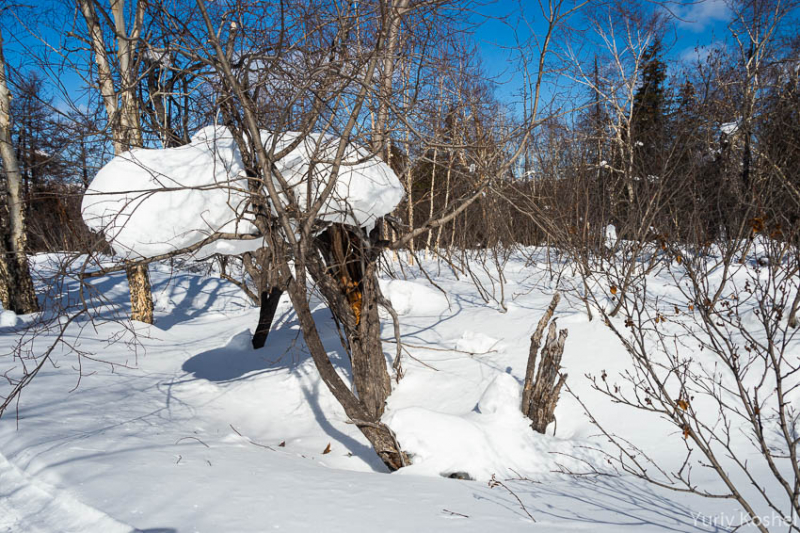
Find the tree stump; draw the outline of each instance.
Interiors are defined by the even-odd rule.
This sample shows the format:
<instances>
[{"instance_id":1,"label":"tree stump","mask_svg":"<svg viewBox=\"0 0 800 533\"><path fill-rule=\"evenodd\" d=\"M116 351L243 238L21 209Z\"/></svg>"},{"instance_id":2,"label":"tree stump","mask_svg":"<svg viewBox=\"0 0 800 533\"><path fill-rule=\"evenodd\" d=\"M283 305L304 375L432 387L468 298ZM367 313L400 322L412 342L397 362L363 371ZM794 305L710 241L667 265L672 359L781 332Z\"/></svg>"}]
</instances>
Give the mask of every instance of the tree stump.
<instances>
[{"instance_id":1,"label":"tree stump","mask_svg":"<svg viewBox=\"0 0 800 533\"><path fill-rule=\"evenodd\" d=\"M554 412L559 398L560 391L566 380L567 375L560 372L561 368L560 364L568 332L567 329L561 329L556 336L556 319L550 320L560 300L560 293L555 293L549 307L539 322L532 336L524 383L521 410L531 421L531 426L535 431L544 434L548 425L555 420ZM537 370L537 358L541 344L543 333L549 321L550 323L546 340L541 352Z\"/></svg>"}]
</instances>

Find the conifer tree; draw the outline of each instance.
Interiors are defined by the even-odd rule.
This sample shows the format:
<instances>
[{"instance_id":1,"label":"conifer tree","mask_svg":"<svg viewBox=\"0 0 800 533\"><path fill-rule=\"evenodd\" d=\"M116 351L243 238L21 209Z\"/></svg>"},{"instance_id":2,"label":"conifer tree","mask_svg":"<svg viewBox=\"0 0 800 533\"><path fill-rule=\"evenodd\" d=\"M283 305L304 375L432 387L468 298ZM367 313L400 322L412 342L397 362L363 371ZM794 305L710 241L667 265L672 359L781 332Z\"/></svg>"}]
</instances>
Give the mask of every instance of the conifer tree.
<instances>
[{"instance_id":1,"label":"conifer tree","mask_svg":"<svg viewBox=\"0 0 800 533\"><path fill-rule=\"evenodd\" d=\"M639 171L645 175L658 175L660 169L658 154L663 152L660 148L661 144L666 141L665 128L666 130L667 93L665 85L666 75L666 66L661 58L662 48L660 40L655 40L643 53L640 85L635 94L631 127L631 138L636 148L637 164Z\"/></svg>"}]
</instances>

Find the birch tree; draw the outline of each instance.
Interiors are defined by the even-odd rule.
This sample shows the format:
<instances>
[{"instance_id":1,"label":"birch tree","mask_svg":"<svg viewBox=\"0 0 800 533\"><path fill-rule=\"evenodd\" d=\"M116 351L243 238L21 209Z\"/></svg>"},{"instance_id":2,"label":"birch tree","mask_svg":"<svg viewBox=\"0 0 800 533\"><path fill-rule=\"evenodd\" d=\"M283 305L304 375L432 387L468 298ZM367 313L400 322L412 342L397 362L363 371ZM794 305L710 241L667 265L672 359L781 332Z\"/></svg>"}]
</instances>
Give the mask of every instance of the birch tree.
<instances>
[{"instance_id":1,"label":"birch tree","mask_svg":"<svg viewBox=\"0 0 800 533\"><path fill-rule=\"evenodd\" d=\"M0 241L0 296L4 309L24 314L35 312L39 309L30 272L26 251L26 236L21 174L11 137L11 94L8 88L5 59L3 52L3 37L0 29L0 155L3 161L3 169L5 173L5 209L0 218L2 222L2 237Z\"/></svg>"},{"instance_id":2,"label":"birch tree","mask_svg":"<svg viewBox=\"0 0 800 533\"><path fill-rule=\"evenodd\" d=\"M87 27L89 40L97 68L97 87L102 99L112 137L115 155L119 155L126 151L143 145L136 88L141 46L141 32L147 2L142 0L135 3L132 28L128 32L126 25L124 0L110 0L110 17L102 17L113 21L116 49L117 77L113 71L114 65L109 54L95 0L77 0ZM149 278L146 265L128 267L127 272L132 310L130 319L153 324L153 303Z\"/></svg>"}]
</instances>

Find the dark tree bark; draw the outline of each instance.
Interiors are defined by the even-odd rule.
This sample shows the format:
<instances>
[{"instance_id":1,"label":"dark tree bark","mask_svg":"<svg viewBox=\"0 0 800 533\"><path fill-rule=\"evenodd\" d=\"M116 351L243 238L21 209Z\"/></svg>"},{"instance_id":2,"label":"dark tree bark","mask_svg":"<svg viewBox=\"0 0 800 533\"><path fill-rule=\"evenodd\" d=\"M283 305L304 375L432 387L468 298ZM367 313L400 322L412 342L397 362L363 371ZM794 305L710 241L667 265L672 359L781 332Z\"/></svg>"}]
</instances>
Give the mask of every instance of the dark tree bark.
<instances>
[{"instance_id":1,"label":"dark tree bark","mask_svg":"<svg viewBox=\"0 0 800 533\"><path fill-rule=\"evenodd\" d=\"M377 420L382 415L385 402L391 392L391 385L380 337L380 322L378 314L379 289L377 275L377 255L372 253L369 240L363 229L333 224L315 240L316 245L326 265L319 265L309 260L309 271L319 285L321 292L330 305L335 318L343 331L350 352L354 384L359 398L365 405L370 416Z\"/></svg>"},{"instance_id":2,"label":"dark tree bark","mask_svg":"<svg viewBox=\"0 0 800 533\"><path fill-rule=\"evenodd\" d=\"M259 349L265 346L278 305L280 299L284 291L277 287L273 287L268 291L262 291L261 295L259 320L254 334L252 340L253 349Z\"/></svg>"}]
</instances>

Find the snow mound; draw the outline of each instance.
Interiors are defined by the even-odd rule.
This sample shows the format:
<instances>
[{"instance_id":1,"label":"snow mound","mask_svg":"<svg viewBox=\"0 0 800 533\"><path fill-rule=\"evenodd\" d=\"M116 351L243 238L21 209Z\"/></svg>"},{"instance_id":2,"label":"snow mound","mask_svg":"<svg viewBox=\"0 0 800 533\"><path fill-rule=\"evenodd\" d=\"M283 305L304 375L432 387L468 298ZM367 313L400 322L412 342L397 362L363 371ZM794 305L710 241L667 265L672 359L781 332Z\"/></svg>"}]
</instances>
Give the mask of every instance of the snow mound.
<instances>
[{"instance_id":1,"label":"snow mound","mask_svg":"<svg viewBox=\"0 0 800 533\"><path fill-rule=\"evenodd\" d=\"M391 302L398 315L438 315L449 309L448 301L441 292L425 284L413 281L399 280L391 280L387 281L381 280L380 285L383 293Z\"/></svg>"},{"instance_id":2,"label":"snow mound","mask_svg":"<svg viewBox=\"0 0 800 533\"><path fill-rule=\"evenodd\" d=\"M455 345L456 350L464 352L475 353L484 353L498 348L500 341L497 339L483 333L470 331L463 332L461 339L456 340Z\"/></svg>"},{"instance_id":3,"label":"snow mound","mask_svg":"<svg viewBox=\"0 0 800 533\"><path fill-rule=\"evenodd\" d=\"M10 310L2 310L0 313L0 327L15 327L19 324L20 320L16 313Z\"/></svg>"},{"instance_id":4,"label":"snow mound","mask_svg":"<svg viewBox=\"0 0 800 533\"><path fill-rule=\"evenodd\" d=\"M485 414L509 416L512 412L515 413L519 412L522 399L521 390L517 381L514 377L509 374L503 373L496 376L485 390L478 403L477 408L480 413Z\"/></svg>"},{"instance_id":5,"label":"snow mound","mask_svg":"<svg viewBox=\"0 0 800 533\"><path fill-rule=\"evenodd\" d=\"M605 244L606 248L613 249L616 245L618 238L615 226L610 224L605 227Z\"/></svg>"},{"instance_id":6,"label":"snow mound","mask_svg":"<svg viewBox=\"0 0 800 533\"><path fill-rule=\"evenodd\" d=\"M215 232L250 234L257 232L252 223L244 214L247 202L247 181L244 177L241 158L232 136L216 136L212 139L197 135L188 145L165 149L134 149L115 157L98 172L83 198L82 213L87 226L96 231L102 231L117 252L130 257L151 257L195 244ZM256 240L217 242L207 245L199 255L206 256L215 253L239 253L257 248L263 244L261 239Z\"/></svg>"},{"instance_id":7,"label":"snow mound","mask_svg":"<svg viewBox=\"0 0 800 533\"><path fill-rule=\"evenodd\" d=\"M520 475L531 477L544 475L558 469L556 462L577 468L581 466L577 458L572 458L576 450L572 443L533 432L528 421L520 411L521 386L510 374L499 374L488 386L474 411L464 416L443 413L420 407L409 407L388 413L383 419L396 434L402 448L411 455L412 464L400 470L399 474L449 476L453 474L467 474L470 478L486 481L494 474L501 478L516 477Z\"/></svg>"}]
</instances>

